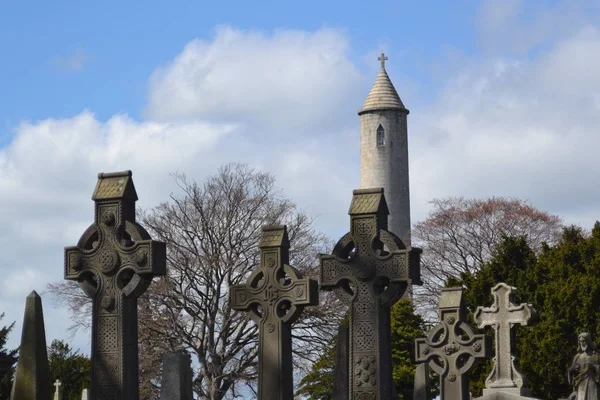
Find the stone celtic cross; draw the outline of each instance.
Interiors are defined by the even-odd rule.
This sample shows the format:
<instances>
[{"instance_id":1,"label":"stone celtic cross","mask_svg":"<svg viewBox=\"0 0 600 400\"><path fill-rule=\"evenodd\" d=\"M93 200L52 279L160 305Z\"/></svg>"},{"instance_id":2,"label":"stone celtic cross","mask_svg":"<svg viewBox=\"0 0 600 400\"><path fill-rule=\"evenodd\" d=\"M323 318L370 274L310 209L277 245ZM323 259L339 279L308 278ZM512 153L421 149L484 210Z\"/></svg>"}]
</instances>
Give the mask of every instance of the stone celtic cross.
<instances>
[{"instance_id":1,"label":"stone celtic cross","mask_svg":"<svg viewBox=\"0 0 600 400\"><path fill-rule=\"evenodd\" d=\"M320 282L323 290L333 289L341 301L349 305L349 317L348 396L349 400L391 399L392 381L389 313L391 305L398 301L411 283L420 284L420 249L406 248L400 239L386 230L388 210L382 188L372 189L355 190L349 212L351 229L335 246L331 255L321 255Z\"/></svg>"},{"instance_id":2,"label":"stone celtic cross","mask_svg":"<svg viewBox=\"0 0 600 400\"><path fill-rule=\"evenodd\" d=\"M116 173L100 174L92 199L95 203L95 222L84 232L76 247L65 247L65 279L78 281L82 289L93 300L92 327L92 364L90 393L92 400L139 400L138 378L138 342L137 299L149 286L154 276L166 274L166 251L164 243L152 241L147 231L135 222L135 204L137 197L130 171Z\"/></svg>"},{"instance_id":3,"label":"stone celtic cross","mask_svg":"<svg viewBox=\"0 0 600 400\"><path fill-rule=\"evenodd\" d=\"M491 307L478 307L474 315L475 320L480 329L491 325L495 331L496 352L492 372L486 380L486 388L483 395L499 390L525 396L530 394L527 389L523 389L524 379L514 362L513 349L513 336L512 325L526 325L532 314L531 307L527 304L515 305L512 301L512 291L517 289L504 283L500 283L490 290L495 301Z\"/></svg>"},{"instance_id":4,"label":"stone celtic cross","mask_svg":"<svg viewBox=\"0 0 600 400\"><path fill-rule=\"evenodd\" d=\"M230 299L231 307L236 310L246 310L259 327L259 346L258 369L259 376L258 391L258 400L288 400L293 398L292 352L291 343L291 324L296 321L305 306L318 304L318 283L314 280L300 277L302 275L289 265L289 242L286 226L267 226L263 228L259 246L261 251L260 267L248 278L247 284L230 286Z\"/></svg>"},{"instance_id":5,"label":"stone celtic cross","mask_svg":"<svg viewBox=\"0 0 600 400\"><path fill-rule=\"evenodd\" d=\"M415 362L420 363L427 362L440 377L440 393L442 399L461 400L468 400L470 396L468 385L468 372L477 359L489 358L490 344L487 337L482 334L476 334L471 326L466 323L466 308L463 298L462 288L444 288L440 297L439 306L439 315L440 321L428 334L427 338L416 339Z\"/></svg>"}]
</instances>

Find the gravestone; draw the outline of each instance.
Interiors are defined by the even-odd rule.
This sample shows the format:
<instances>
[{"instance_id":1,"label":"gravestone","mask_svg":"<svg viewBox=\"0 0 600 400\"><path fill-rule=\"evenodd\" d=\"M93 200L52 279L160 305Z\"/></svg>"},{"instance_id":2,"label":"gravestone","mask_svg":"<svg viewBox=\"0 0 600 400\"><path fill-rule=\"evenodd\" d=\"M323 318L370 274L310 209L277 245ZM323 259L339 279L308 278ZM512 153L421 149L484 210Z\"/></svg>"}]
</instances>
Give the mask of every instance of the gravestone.
<instances>
[{"instance_id":1,"label":"gravestone","mask_svg":"<svg viewBox=\"0 0 600 400\"><path fill-rule=\"evenodd\" d=\"M82 394L81 400L90 400L89 393L88 394L88 389L83 389Z\"/></svg>"},{"instance_id":2,"label":"gravestone","mask_svg":"<svg viewBox=\"0 0 600 400\"><path fill-rule=\"evenodd\" d=\"M495 343L496 353L494 358L492 371L486 380L486 386L483 390L484 397L495 392L509 393L520 396L530 396L530 391L523 387L525 380L515 363L514 348L514 325L526 325L532 314L530 305L523 303L517 306L511 301L514 288L504 283L499 283L490 290L495 302L489 307L478 307L474 315L474 319L480 329L491 325L495 332Z\"/></svg>"},{"instance_id":3,"label":"gravestone","mask_svg":"<svg viewBox=\"0 0 600 400\"><path fill-rule=\"evenodd\" d=\"M427 400L427 395L429 391L429 368L427 363L421 363L417 365L415 373L413 389L413 400Z\"/></svg>"},{"instance_id":4,"label":"gravestone","mask_svg":"<svg viewBox=\"0 0 600 400\"><path fill-rule=\"evenodd\" d=\"M302 275L289 265L289 242L286 226L267 226L263 228L259 246L261 251L260 267L249 277L247 284L230 286L230 297L231 307L236 310L246 310L259 327L258 388L258 400L288 400L293 398L293 383L291 333L291 324L296 321L306 305L318 305L318 283L314 280L300 277Z\"/></svg>"},{"instance_id":5,"label":"gravestone","mask_svg":"<svg viewBox=\"0 0 600 400\"><path fill-rule=\"evenodd\" d=\"M349 351L349 326L347 322L339 324L335 358L335 364L333 382L332 400L348 400L348 371L349 367L348 363Z\"/></svg>"},{"instance_id":6,"label":"gravestone","mask_svg":"<svg viewBox=\"0 0 600 400\"><path fill-rule=\"evenodd\" d=\"M62 385L61 381L57 379L54 384L55 387L54 400L62 400L62 396L63 392Z\"/></svg>"},{"instance_id":7,"label":"gravestone","mask_svg":"<svg viewBox=\"0 0 600 400\"><path fill-rule=\"evenodd\" d=\"M160 396L160 400L193 400L192 389L192 372L190 364L191 360L189 354L182 352L169 352L164 355L163 360L162 376Z\"/></svg>"},{"instance_id":8,"label":"gravestone","mask_svg":"<svg viewBox=\"0 0 600 400\"><path fill-rule=\"evenodd\" d=\"M388 211L383 188L355 190L349 212L351 229L335 246L331 255L321 255L320 281L322 290L334 290L339 299L349 307L348 400L389 400L393 395L390 332L390 307L398 301L411 283L420 284L420 249L406 248L400 239L392 233L386 231Z\"/></svg>"},{"instance_id":9,"label":"gravestone","mask_svg":"<svg viewBox=\"0 0 600 400\"><path fill-rule=\"evenodd\" d=\"M145 229L135 222L135 203L138 199L131 176L131 171L117 173L99 174L97 184L92 198L95 202L95 222L84 232L76 247L65 247L65 279L77 280L83 290L93 300L92 325L92 343L91 360L92 364L90 393L93 400L138 400L139 392L137 299L149 286L154 276L166 274L166 251L164 243L153 241Z\"/></svg>"},{"instance_id":10,"label":"gravestone","mask_svg":"<svg viewBox=\"0 0 600 400\"><path fill-rule=\"evenodd\" d=\"M443 288L439 303L439 316L440 322L428 333L427 338L416 339L415 359L416 363L427 363L440 377L440 394L442 400L467 400L471 398L468 388L468 373L476 360L490 357L490 342L484 334L476 334L471 326L466 323L466 308L463 297L462 288Z\"/></svg>"},{"instance_id":11,"label":"gravestone","mask_svg":"<svg viewBox=\"0 0 600 400\"><path fill-rule=\"evenodd\" d=\"M26 305L23 324L21 344L19 350L19 357L11 394L11 400L51 400L51 384L47 353L45 331L41 298L34 290L26 299Z\"/></svg>"}]
</instances>

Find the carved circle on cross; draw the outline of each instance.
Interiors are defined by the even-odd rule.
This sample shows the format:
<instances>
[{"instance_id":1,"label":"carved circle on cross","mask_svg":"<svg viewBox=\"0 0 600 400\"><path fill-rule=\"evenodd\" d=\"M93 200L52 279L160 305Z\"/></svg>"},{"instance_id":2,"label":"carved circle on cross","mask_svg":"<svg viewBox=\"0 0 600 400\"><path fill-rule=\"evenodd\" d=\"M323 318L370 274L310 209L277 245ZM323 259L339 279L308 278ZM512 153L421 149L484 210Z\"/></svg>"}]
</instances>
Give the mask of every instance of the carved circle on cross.
<instances>
[{"instance_id":1,"label":"carved circle on cross","mask_svg":"<svg viewBox=\"0 0 600 400\"><path fill-rule=\"evenodd\" d=\"M98 266L101 271L106 274L113 272L117 268L119 264L119 255L115 250L111 249L104 249L99 252L97 258L98 262Z\"/></svg>"},{"instance_id":2,"label":"carved circle on cross","mask_svg":"<svg viewBox=\"0 0 600 400\"><path fill-rule=\"evenodd\" d=\"M111 227L115 224L116 220L116 216L115 216L114 212L110 211L105 211L102 216L102 223L107 226L110 227Z\"/></svg>"}]
</instances>

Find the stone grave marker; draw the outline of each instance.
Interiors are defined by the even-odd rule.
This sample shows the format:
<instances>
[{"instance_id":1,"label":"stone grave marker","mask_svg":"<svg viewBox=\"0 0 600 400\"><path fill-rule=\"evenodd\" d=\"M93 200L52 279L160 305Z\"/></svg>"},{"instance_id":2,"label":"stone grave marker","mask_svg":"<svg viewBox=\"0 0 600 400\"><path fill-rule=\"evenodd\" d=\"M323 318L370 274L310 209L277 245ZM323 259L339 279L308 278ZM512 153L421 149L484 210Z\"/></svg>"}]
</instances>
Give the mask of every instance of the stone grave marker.
<instances>
[{"instance_id":1,"label":"stone grave marker","mask_svg":"<svg viewBox=\"0 0 600 400\"><path fill-rule=\"evenodd\" d=\"M517 289L504 283L499 283L490 290L495 302L489 307L478 307L475 313L474 318L480 329L491 325L495 332L495 340L496 352L493 362L493 369L486 381L486 388L482 390L484 396L496 392L506 392L521 396L530 396L530 391L523 387L525 380L515 363L513 335L512 326L517 325L526 325L533 314L530 305L523 303L516 306L512 301L513 291Z\"/></svg>"},{"instance_id":2,"label":"stone grave marker","mask_svg":"<svg viewBox=\"0 0 600 400\"><path fill-rule=\"evenodd\" d=\"M11 394L11 400L51 400L51 383L50 372L48 362L43 312L41 298L34 290L26 299L26 307L25 309L21 343L19 351L19 357Z\"/></svg>"},{"instance_id":3,"label":"stone grave marker","mask_svg":"<svg viewBox=\"0 0 600 400\"><path fill-rule=\"evenodd\" d=\"M95 222L84 232L76 247L65 247L65 279L78 281L83 290L93 300L92 327L92 346L91 357L92 365L90 394L93 400L138 400L139 392L137 299L149 286L154 276L166 274L166 244L152 240L146 230L135 221L135 203L138 198L133 184L131 171L115 173L100 173L92 199L95 203Z\"/></svg>"},{"instance_id":4,"label":"stone grave marker","mask_svg":"<svg viewBox=\"0 0 600 400\"><path fill-rule=\"evenodd\" d=\"M88 389L86 388L87 389L83 389L82 394L81 400L90 400L89 393L88 394Z\"/></svg>"},{"instance_id":5,"label":"stone grave marker","mask_svg":"<svg viewBox=\"0 0 600 400\"><path fill-rule=\"evenodd\" d=\"M399 300L410 284L420 284L420 248L406 248L400 239L386 230L388 211L383 188L355 190L349 212L351 229L336 245L331 255L320 255L321 262L320 277L321 289L334 290L340 300L349 305L349 317L348 400L389 400L393 395L390 332L390 307Z\"/></svg>"},{"instance_id":6,"label":"stone grave marker","mask_svg":"<svg viewBox=\"0 0 600 400\"><path fill-rule=\"evenodd\" d=\"M468 373L476 359L489 358L490 348L490 342L484 334L476 334L471 326L466 323L466 308L463 297L462 288L443 288L439 303L439 316L440 322L428 333L427 338L416 339L415 362L420 363L427 363L440 377L440 391L441 399L448 400L470 400L470 395L468 388Z\"/></svg>"},{"instance_id":7,"label":"stone grave marker","mask_svg":"<svg viewBox=\"0 0 600 400\"><path fill-rule=\"evenodd\" d=\"M163 360L161 388L160 395L160 400L193 400L192 387L192 372L190 364L191 360L189 354L184 352L169 352L164 355Z\"/></svg>"},{"instance_id":8,"label":"stone grave marker","mask_svg":"<svg viewBox=\"0 0 600 400\"><path fill-rule=\"evenodd\" d=\"M288 400L293 398L293 382L291 336L291 324L296 321L305 306L318 304L318 283L314 280L301 277L301 274L289 265L289 242L286 226L267 226L263 228L259 246L261 251L260 267L248 278L247 284L231 286L230 291L230 303L234 310L246 310L259 327L259 346L258 369L259 376L258 391L258 400Z\"/></svg>"},{"instance_id":9,"label":"stone grave marker","mask_svg":"<svg viewBox=\"0 0 600 400\"><path fill-rule=\"evenodd\" d=\"M62 400L63 391L62 387L62 383L61 381L57 379L54 384L55 390L54 396L54 400Z\"/></svg>"}]
</instances>

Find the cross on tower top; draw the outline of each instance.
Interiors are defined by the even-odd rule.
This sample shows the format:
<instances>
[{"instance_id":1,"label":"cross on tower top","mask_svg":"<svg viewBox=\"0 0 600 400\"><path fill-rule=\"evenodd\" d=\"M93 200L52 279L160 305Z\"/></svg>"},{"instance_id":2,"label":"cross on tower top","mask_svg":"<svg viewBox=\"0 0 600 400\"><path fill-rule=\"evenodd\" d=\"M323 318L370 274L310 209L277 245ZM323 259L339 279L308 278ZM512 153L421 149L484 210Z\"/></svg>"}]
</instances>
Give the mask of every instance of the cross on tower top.
<instances>
[{"instance_id":1,"label":"cross on tower top","mask_svg":"<svg viewBox=\"0 0 600 400\"><path fill-rule=\"evenodd\" d=\"M385 69L385 61L389 59L387 58L389 57L385 56L383 50L381 54L378 58L378 59L381 63L381 68L384 69Z\"/></svg>"}]
</instances>

